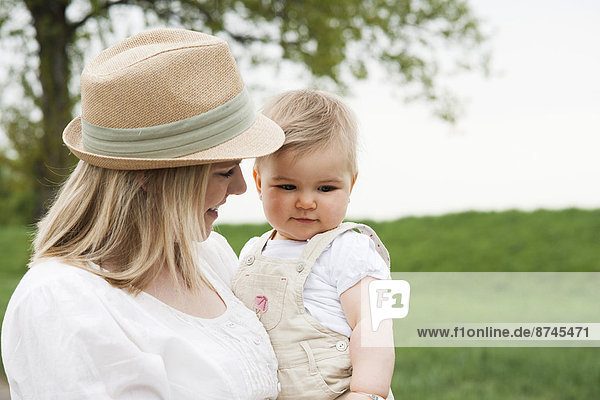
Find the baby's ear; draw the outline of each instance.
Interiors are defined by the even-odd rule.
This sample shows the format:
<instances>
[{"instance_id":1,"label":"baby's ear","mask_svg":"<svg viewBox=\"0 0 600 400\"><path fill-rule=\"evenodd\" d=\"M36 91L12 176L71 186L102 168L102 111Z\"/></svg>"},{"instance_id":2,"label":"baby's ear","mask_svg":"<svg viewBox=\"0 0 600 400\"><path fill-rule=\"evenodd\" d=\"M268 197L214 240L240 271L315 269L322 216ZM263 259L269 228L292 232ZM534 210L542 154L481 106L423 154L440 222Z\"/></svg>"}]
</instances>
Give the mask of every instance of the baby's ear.
<instances>
[{"instance_id":1,"label":"baby's ear","mask_svg":"<svg viewBox=\"0 0 600 400\"><path fill-rule=\"evenodd\" d=\"M262 196L261 183L261 179L260 172L256 165L253 168L253 176L255 183L257 191L260 197Z\"/></svg>"},{"instance_id":2,"label":"baby's ear","mask_svg":"<svg viewBox=\"0 0 600 400\"><path fill-rule=\"evenodd\" d=\"M351 192L355 183L357 179L358 174L358 170L354 175L352 179L351 184L350 192Z\"/></svg>"}]
</instances>

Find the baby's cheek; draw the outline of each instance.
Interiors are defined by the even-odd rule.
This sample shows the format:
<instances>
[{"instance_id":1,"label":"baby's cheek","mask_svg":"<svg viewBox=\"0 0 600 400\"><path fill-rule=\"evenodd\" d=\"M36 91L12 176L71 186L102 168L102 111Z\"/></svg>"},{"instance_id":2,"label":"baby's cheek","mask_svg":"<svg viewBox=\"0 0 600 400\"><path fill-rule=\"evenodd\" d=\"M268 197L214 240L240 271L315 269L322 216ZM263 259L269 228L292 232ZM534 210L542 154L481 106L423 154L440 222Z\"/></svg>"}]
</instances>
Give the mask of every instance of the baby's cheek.
<instances>
[{"instance_id":1,"label":"baby's cheek","mask_svg":"<svg viewBox=\"0 0 600 400\"><path fill-rule=\"evenodd\" d=\"M271 197L268 201L263 203L265 207L265 213L268 219L273 222L279 221L283 218L284 210L284 204L283 199L279 199L278 197Z\"/></svg>"},{"instance_id":2,"label":"baby's cheek","mask_svg":"<svg viewBox=\"0 0 600 400\"><path fill-rule=\"evenodd\" d=\"M342 222L346 215L347 209L347 203L343 204L344 203L339 203L329 211L332 218L335 221L331 221L335 224L335 226Z\"/></svg>"}]
</instances>

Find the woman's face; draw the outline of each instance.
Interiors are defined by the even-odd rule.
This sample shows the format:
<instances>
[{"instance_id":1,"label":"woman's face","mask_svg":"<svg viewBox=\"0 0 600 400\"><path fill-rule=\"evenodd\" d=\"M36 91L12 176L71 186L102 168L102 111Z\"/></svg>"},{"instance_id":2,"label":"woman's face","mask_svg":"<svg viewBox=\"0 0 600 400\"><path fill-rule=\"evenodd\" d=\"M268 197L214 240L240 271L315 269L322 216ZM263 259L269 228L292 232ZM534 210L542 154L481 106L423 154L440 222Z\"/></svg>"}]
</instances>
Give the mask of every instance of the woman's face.
<instances>
[{"instance_id":1,"label":"woman's face","mask_svg":"<svg viewBox=\"0 0 600 400\"><path fill-rule=\"evenodd\" d=\"M205 228L204 232L209 233L212 229L213 224L218 217L218 207L226 202L227 197L231 194L239 195L246 191L246 184L240 168L240 160L216 163L212 164L207 184L206 194L204 200L204 218Z\"/></svg>"}]
</instances>

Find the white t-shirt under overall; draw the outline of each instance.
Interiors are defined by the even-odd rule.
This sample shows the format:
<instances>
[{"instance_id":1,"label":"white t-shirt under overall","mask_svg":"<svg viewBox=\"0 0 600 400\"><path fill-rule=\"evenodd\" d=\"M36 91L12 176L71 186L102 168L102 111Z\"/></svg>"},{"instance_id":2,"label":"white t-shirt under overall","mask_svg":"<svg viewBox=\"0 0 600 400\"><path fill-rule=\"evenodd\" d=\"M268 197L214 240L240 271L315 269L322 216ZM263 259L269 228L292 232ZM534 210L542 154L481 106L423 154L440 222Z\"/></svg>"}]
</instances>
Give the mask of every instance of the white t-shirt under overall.
<instances>
[{"instance_id":1,"label":"white t-shirt under overall","mask_svg":"<svg viewBox=\"0 0 600 400\"><path fill-rule=\"evenodd\" d=\"M350 337L352 330L348 324L340 302L340 295L368 275L378 279L390 279L390 272L385 262L377 252L373 241L367 236L354 231L346 231L337 237L325 250L316 261L303 289L303 297L306 310L319 322L330 329L346 336ZM307 241L280 240L269 240L262 254L268 257L284 259L300 259ZM240 259L244 259L259 237L254 237L248 241L240 253Z\"/></svg>"}]
</instances>

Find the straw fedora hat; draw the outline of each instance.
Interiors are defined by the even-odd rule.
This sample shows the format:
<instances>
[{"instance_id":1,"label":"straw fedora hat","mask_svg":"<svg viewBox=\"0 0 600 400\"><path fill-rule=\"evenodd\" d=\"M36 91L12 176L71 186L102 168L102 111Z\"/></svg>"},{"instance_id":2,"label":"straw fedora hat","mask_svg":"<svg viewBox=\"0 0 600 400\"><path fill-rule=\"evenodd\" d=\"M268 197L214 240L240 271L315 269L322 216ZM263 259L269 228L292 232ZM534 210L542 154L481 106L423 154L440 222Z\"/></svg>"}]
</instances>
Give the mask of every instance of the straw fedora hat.
<instances>
[{"instance_id":1,"label":"straw fedora hat","mask_svg":"<svg viewBox=\"0 0 600 400\"><path fill-rule=\"evenodd\" d=\"M176 167L263 156L277 150L284 142L284 134L277 124L255 111L227 43L223 40L207 34L179 29L158 29L141 33L125 40L103 51L85 67L81 76L81 115L70 122L63 132L63 141L76 156L87 163L110 169L132 170Z\"/></svg>"}]
</instances>

